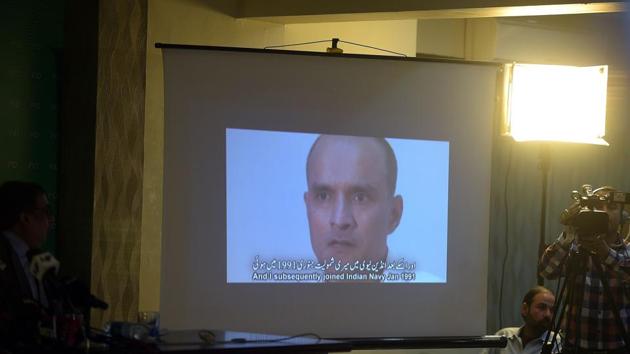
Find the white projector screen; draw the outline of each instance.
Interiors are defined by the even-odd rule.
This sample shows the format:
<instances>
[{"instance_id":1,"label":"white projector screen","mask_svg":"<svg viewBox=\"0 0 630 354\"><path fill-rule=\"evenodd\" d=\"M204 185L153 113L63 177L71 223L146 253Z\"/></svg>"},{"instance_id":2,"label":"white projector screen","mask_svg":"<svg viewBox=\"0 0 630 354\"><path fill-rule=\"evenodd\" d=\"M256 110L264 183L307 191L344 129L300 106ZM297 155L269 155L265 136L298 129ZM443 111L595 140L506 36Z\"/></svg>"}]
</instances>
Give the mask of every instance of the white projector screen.
<instances>
[{"instance_id":1,"label":"white projector screen","mask_svg":"<svg viewBox=\"0 0 630 354\"><path fill-rule=\"evenodd\" d=\"M165 112L164 208L162 260L161 322L166 329L226 329L279 334L316 333L325 337L350 337L479 335L485 333L491 141L497 67L492 65L434 62L365 56L325 56L302 53L216 48L175 48L164 48Z\"/></svg>"}]
</instances>

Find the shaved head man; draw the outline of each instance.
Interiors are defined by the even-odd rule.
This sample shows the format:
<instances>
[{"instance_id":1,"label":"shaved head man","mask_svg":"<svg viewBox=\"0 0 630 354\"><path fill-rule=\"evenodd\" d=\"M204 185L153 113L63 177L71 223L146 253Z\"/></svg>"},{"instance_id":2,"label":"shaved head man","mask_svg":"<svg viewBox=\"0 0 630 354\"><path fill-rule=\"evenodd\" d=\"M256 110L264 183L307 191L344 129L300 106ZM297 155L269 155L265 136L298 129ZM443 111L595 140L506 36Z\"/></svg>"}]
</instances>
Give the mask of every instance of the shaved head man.
<instances>
[{"instance_id":1,"label":"shaved head man","mask_svg":"<svg viewBox=\"0 0 630 354\"><path fill-rule=\"evenodd\" d=\"M329 135L320 135L312 146L307 159L306 169L308 190L304 194L309 224L311 245L319 262L333 259L345 263L386 261L388 253L387 238L397 227L401 219L403 208L403 198L399 195L395 195L397 174L397 163L392 148L386 140L381 138Z\"/></svg>"}]
</instances>

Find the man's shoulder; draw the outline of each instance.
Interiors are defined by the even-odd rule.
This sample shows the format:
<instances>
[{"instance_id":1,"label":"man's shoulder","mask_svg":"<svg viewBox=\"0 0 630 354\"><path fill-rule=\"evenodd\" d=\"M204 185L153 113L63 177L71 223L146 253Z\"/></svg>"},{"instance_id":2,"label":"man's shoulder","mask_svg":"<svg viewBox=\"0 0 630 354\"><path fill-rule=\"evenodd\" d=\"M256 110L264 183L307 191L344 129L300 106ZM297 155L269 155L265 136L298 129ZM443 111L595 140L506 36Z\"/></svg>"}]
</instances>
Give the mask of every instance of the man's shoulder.
<instances>
[{"instance_id":1,"label":"man's shoulder","mask_svg":"<svg viewBox=\"0 0 630 354\"><path fill-rule=\"evenodd\" d=\"M520 329L519 327L507 327L499 330L494 334L496 335L509 337L513 337L517 335Z\"/></svg>"}]
</instances>

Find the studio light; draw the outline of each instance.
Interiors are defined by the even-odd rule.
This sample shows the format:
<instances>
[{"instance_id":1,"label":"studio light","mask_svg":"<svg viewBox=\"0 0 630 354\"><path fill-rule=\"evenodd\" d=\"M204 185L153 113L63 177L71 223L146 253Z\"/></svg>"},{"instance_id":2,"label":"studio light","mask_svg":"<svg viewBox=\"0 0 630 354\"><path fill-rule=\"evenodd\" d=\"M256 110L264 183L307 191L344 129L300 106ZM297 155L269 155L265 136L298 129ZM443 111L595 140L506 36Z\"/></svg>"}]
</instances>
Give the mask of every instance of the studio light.
<instances>
[{"instance_id":1,"label":"studio light","mask_svg":"<svg viewBox=\"0 0 630 354\"><path fill-rule=\"evenodd\" d=\"M540 259L545 249L545 237L548 176L551 162L549 142L564 142L593 144L609 146L605 139L607 78L609 69L606 65L585 67L550 65L522 64L515 63L505 65L504 74L502 117L503 118L502 131L503 135L511 136L516 142L531 141L540 142L540 169L542 173L540 226L538 255ZM538 269L538 284L543 285L543 280Z\"/></svg>"},{"instance_id":2,"label":"studio light","mask_svg":"<svg viewBox=\"0 0 630 354\"><path fill-rule=\"evenodd\" d=\"M603 138L605 134L606 102L606 94L608 69L606 65L585 67L525 64L509 64L506 68L508 82L504 134L512 136L516 141L555 141L609 145Z\"/></svg>"}]
</instances>

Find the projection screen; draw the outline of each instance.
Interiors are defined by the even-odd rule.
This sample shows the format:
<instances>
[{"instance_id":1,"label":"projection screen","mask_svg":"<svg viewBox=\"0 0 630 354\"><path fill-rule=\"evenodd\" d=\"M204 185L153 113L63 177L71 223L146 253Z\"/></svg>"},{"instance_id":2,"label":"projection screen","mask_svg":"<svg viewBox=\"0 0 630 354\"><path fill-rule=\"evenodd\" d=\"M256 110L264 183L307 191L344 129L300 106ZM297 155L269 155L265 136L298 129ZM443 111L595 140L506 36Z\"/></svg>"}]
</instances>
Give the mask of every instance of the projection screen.
<instances>
[{"instance_id":1,"label":"projection screen","mask_svg":"<svg viewBox=\"0 0 630 354\"><path fill-rule=\"evenodd\" d=\"M161 322L166 329L226 329L290 335L309 332L325 337L421 336L478 335L485 334L491 148L497 66L480 63L444 62L357 55L331 56L294 52L163 45L165 97L164 208L161 278Z\"/></svg>"}]
</instances>

